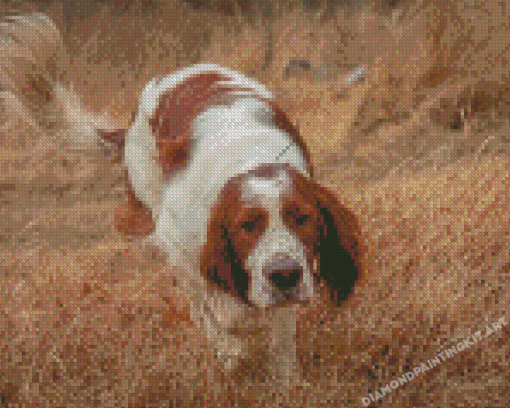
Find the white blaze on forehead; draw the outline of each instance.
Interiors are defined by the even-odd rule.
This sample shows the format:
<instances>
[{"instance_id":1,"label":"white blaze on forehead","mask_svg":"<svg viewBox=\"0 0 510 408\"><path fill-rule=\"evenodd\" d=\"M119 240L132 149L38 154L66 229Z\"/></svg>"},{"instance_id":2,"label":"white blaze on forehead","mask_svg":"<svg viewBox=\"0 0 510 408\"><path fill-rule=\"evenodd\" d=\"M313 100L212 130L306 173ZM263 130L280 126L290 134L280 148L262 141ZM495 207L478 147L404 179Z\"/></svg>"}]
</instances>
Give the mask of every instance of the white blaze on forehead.
<instances>
[{"instance_id":1,"label":"white blaze on forehead","mask_svg":"<svg viewBox=\"0 0 510 408\"><path fill-rule=\"evenodd\" d=\"M242 194L243 200L250 201L259 201L269 212L272 209L279 211L280 196L290 193L291 183L288 174L283 171L278 171L278 175L275 177L249 177L243 185Z\"/></svg>"}]
</instances>

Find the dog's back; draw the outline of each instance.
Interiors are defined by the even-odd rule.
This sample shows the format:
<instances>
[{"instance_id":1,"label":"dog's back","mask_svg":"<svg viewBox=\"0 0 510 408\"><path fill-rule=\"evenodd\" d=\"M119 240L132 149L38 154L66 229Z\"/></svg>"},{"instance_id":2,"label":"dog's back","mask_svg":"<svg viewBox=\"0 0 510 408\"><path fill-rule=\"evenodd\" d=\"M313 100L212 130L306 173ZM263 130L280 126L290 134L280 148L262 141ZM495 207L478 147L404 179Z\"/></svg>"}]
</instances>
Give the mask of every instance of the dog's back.
<instances>
[{"instance_id":1,"label":"dog's back","mask_svg":"<svg viewBox=\"0 0 510 408\"><path fill-rule=\"evenodd\" d=\"M261 84L232 70L209 64L198 64L168 76L151 81L144 90L136 117L127 134L125 153L125 160L133 189L138 199L146 205L157 219L156 235L170 247L174 245L189 248L197 248L205 242L208 218L212 207L224 185L234 176L252 169L263 163L289 163L305 175L310 175L310 166L306 151L293 131L292 127L275 104L271 93Z\"/></svg>"}]
</instances>

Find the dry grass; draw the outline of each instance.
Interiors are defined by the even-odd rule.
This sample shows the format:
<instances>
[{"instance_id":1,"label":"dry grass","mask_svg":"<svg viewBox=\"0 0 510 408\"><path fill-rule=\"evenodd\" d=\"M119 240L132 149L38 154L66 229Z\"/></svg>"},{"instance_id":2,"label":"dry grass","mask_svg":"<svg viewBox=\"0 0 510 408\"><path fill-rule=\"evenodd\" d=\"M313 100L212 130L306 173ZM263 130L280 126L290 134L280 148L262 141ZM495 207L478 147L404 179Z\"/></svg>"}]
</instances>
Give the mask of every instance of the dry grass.
<instances>
[{"instance_id":1,"label":"dry grass","mask_svg":"<svg viewBox=\"0 0 510 408\"><path fill-rule=\"evenodd\" d=\"M0 73L0 274L0 406L107 407L230 406L292 407L362 406L362 399L441 351L440 345L450 347L503 316L509 321L509 236L508 74L509 43L503 2L414 0L392 6L386 1L369 1L360 12L347 8L333 16L324 4L304 14L284 1L275 3L270 23L257 18L255 2L203 2L210 11L198 11L177 1L145 2L92 2L86 13L49 2L43 8L61 31L45 22L20 28L19 22L4 24L0 31L2 54ZM179 284L179 269L139 241L127 242L112 229L113 209L125 198L125 175L121 163L113 162L87 137L94 126L126 126L146 80L197 61L217 62L257 77L275 91L308 142L320 178L358 215L365 239L364 271L350 298L338 310L323 306L301 310L298 344L303 380L277 395L269 384L260 382L258 370L248 362L238 377L225 377L201 333L189 323L187 289ZM508 325L369 406L507 407L509 374ZM353 83L346 81L356 66L366 66L367 76ZM38 10L42 5L23 1L17 5L24 12ZM310 62L289 73L287 67L292 60ZM59 79L66 87L66 95L56 84ZM1 4L2 15L13 5Z\"/></svg>"}]
</instances>

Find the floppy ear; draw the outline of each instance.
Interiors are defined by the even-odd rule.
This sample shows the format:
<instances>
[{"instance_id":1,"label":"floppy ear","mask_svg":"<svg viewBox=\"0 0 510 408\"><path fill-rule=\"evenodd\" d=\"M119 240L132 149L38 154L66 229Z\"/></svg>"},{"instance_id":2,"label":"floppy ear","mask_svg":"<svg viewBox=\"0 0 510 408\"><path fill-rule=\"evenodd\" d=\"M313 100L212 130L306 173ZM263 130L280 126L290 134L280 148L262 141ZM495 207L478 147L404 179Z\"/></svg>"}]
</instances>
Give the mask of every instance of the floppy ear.
<instances>
[{"instance_id":1,"label":"floppy ear","mask_svg":"<svg viewBox=\"0 0 510 408\"><path fill-rule=\"evenodd\" d=\"M154 225L151 211L147 208L144 205L141 201L137 199L129 183L128 184L128 200L126 204L121 206L116 210L114 219L116 229L125 234L128 235L142 236L151 234L154 229Z\"/></svg>"},{"instance_id":2,"label":"floppy ear","mask_svg":"<svg viewBox=\"0 0 510 408\"><path fill-rule=\"evenodd\" d=\"M202 250L200 262L202 274L206 277L208 281L215 284L227 292L234 293L235 287L232 275L229 250L228 231L227 227L223 224L220 218L212 217L209 225L206 244Z\"/></svg>"},{"instance_id":3,"label":"floppy ear","mask_svg":"<svg viewBox=\"0 0 510 408\"><path fill-rule=\"evenodd\" d=\"M201 251L200 264L201 274L211 283L234 296L246 301L247 297L248 277L242 268L240 260L237 256L235 249L229 236L229 231L231 224L229 217L230 209L238 204L235 193L236 189L234 184L229 184L224 190L222 194L222 198L217 206L213 209L208 226L206 243Z\"/></svg>"},{"instance_id":4,"label":"floppy ear","mask_svg":"<svg viewBox=\"0 0 510 408\"><path fill-rule=\"evenodd\" d=\"M319 210L322 218L322 223L319 227L317 247L320 269L319 278L326 281L331 291L333 299L338 303L346 299L351 292L361 272L361 245L359 224L354 214L340 203L337 197L325 188L312 180L308 180L310 188L307 194Z\"/></svg>"}]
</instances>

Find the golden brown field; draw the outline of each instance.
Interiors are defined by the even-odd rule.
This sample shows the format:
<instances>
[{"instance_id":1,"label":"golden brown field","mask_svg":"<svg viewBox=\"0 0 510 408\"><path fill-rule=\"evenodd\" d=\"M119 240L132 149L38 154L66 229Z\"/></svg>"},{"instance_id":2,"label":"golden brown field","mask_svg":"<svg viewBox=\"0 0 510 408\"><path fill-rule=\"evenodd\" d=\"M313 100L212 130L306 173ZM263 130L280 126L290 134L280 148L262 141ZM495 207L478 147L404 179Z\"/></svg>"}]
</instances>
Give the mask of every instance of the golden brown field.
<instances>
[{"instance_id":1,"label":"golden brown field","mask_svg":"<svg viewBox=\"0 0 510 408\"><path fill-rule=\"evenodd\" d=\"M502 318L510 322L510 158L509 154L510 74L510 23L506 2L463 0L366 1L360 9L354 0L335 10L319 2L303 11L303 2L276 2L193 1L195 8L175 0L84 2L0 2L0 15L42 11L54 21L4 19L1 26L0 105L0 407L363 407L363 399L480 330L483 338L369 405L373 407L510 407L510 328L506 325L487 336L487 327ZM125 175L122 165L85 137L88 127L126 127L144 84L152 77L198 61L219 63L257 77L277 94L309 144L319 181L332 188L360 220L365 243L364 268L351 296L338 308L320 307L301 310L297 342L302 380L276 393L269 383L261 383L257 367L247 364L231 378L215 362L206 337L187 320L186 288L179 286L179 270L154 249L120 235L112 228L113 210L125 200ZM351 83L348 78L357 67L365 67L366 75ZM58 80L75 93L62 95ZM78 105L90 112L86 115L76 115Z\"/></svg>"}]
</instances>

